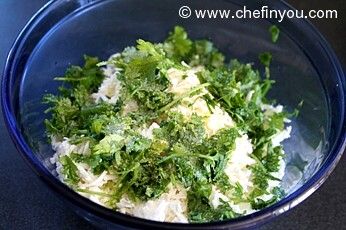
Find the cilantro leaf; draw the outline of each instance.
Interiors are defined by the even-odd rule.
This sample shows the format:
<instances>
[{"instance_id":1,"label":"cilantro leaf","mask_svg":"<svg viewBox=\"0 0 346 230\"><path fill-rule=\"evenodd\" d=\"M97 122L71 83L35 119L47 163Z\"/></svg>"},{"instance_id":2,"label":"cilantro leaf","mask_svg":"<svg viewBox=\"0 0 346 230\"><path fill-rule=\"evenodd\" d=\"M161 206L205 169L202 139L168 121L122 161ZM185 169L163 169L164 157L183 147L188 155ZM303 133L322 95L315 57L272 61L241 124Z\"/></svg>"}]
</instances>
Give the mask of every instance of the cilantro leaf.
<instances>
[{"instance_id":1,"label":"cilantro leaf","mask_svg":"<svg viewBox=\"0 0 346 230\"><path fill-rule=\"evenodd\" d=\"M269 27L269 30L271 37L272 42L275 43L278 41L279 36L280 32L279 28L275 25L273 25Z\"/></svg>"},{"instance_id":2,"label":"cilantro leaf","mask_svg":"<svg viewBox=\"0 0 346 230\"><path fill-rule=\"evenodd\" d=\"M263 52L265 53L261 53L259 56L259 59L261 62L265 67L269 67L272 60L272 55L268 52Z\"/></svg>"},{"instance_id":3,"label":"cilantro leaf","mask_svg":"<svg viewBox=\"0 0 346 230\"><path fill-rule=\"evenodd\" d=\"M283 190L277 187L275 187L272 192L273 196L272 198L266 201L263 200L258 198L251 201L251 205L253 209L258 210L262 209L271 205L277 202L282 198L284 197L284 193Z\"/></svg>"},{"instance_id":4,"label":"cilantro leaf","mask_svg":"<svg viewBox=\"0 0 346 230\"><path fill-rule=\"evenodd\" d=\"M192 223L196 222L201 223L201 222L220 221L229 219L234 218L240 216L239 214L233 211L228 202L224 202L215 209L209 204L209 197L211 193L211 184L196 184L191 189L192 192L188 191L188 207L189 219Z\"/></svg>"},{"instance_id":5,"label":"cilantro leaf","mask_svg":"<svg viewBox=\"0 0 346 230\"><path fill-rule=\"evenodd\" d=\"M62 173L65 175L66 179L65 181L68 183L72 184L76 184L78 183L80 179L78 173L78 169L76 165L74 163L69 156L65 155L61 157L60 156L59 161L63 166L62 171Z\"/></svg>"},{"instance_id":6,"label":"cilantro leaf","mask_svg":"<svg viewBox=\"0 0 346 230\"><path fill-rule=\"evenodd\" d=\"M170 33L168 37L164 43L164 47L167 54L167 57L172 58L173 58L178 61L184 60L184 59L189 53L191 51L193 42L189 39L186 32L184 28L179 26L175 26L173 31Z\"/></svg>"},{"instance_id":7,"label":"cilantro leaf","mask_svg":"<svg viewBox=\"0 0 346 230\"><path fill-rule=\"evenodd\" d=\"M192 53L190 55L190 59L187 61L193 66L203 65L210 69L213 69L221 67L224 65L225 58L223 54L218 51L210 41L204 40L198 40L193 43Z\"/></svg>"},{"instance_id":8,"label":"cilantro leaf","mask_svg":"<svg viewBox=\"0 0 346 230\"><path fill-rule=\"evenodd\" d=\"M66 70L65 76L55 78L55 80L63 81L68 83L72 85L72 87L80 86L84 86L83 87L90 92L91 92L95 91L101 83L103 81L104 77L103 73L97 65L99 63L99 59L95 57L91 57L85 55L84 58L85 63L83 67L76 66L72 66Z\"/></svg>"}]
</instances>

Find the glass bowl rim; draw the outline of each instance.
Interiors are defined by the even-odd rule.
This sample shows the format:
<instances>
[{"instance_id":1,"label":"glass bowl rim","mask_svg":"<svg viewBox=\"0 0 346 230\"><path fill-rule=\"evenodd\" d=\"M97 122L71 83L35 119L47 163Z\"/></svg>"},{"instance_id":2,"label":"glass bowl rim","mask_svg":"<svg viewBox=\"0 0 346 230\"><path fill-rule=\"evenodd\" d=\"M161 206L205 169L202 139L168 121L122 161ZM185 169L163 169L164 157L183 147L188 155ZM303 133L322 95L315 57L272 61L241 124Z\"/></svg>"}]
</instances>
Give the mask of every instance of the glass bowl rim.
<instances>
[{"instance_id":1,"label":"glass bowl rim","mask_svg":"<svg viewBox=\"0 0 346 230\"><path fill-rule=\"evenodd\" d=\"M184 224L152 221L120 213L99 205L80 195L71 189L48 171L48 170L39 160L26 142L25 139L16 123L16 118L11 103L9 91L11 88L10 80L12 73L12 66L15 61L17 53L26 37L35 26L37 22L44 19L44 15L48 13L50 9L58 0L52 0L47 3L29 20L16 39L7 57L3 73L1 85L1 102L4 121L11 138L17 149L26 160L38 176L54 191L59 194L75 206L113 223L131 227L139 226L164 229L219 229L229 227L236 229L253 226L267 221L272 218L289 210L303 201L321 186L334 169L341 158L346 146L345 102L345 77L341 66L334 52L328 43L317 29L307 19L299 19L304 21L303 27L314 35L322 46L331 63L333 63L341 88L341 103L344 105L341 112L342 122L340 133L336 142L332 149L330 154L319 170L302 186L294 192L276 203L266 208L245 216L234 219L216 222L204 223L194 223ZM94 0L90 1L83 1L77 11L82 9L83 4L90 6L103 1L101 0ZM289 9L295 9L282 0L278 2Z\"/></svg>"}]
</instances>

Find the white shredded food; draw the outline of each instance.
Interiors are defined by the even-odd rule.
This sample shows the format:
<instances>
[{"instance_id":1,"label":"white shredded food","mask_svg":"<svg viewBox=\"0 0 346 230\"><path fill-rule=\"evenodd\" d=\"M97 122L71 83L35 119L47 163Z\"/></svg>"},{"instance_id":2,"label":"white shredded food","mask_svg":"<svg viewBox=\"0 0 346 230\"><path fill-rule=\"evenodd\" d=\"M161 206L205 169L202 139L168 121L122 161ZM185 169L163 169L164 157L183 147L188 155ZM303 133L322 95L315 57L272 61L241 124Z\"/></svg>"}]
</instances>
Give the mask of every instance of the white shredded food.
<instances>
[{"instance_id":1,"label":"white shredded food","mask_svg":"<svg viewBox=\"0 0 346 230\"><path fill-rule=\"evenodd\" d=\"M187 197L185 188L170 185L169 191L161 195L159 198L140 203L133 203L125 194L117 204L117 211L139 217L159 221L187 223ZM209 92L203 89L201 94L196 96L183 99L182 102L171 110L179 112L189 119L194 113L204 118L207 135L211 136L217 133L220 129L235 126L232 118L219 105L210 111L205 100L201 97ZM253 147L250 140L246 134L236 139L236 145L226 166L225 171L231 183L239 183L243 188L245 193L250 191L253 185L251 181L252 173L248 166L256 163L254 159L250 157ZM121 84L117 77L121 70L109 64L103 70L106 77L99 88L97 93L91 95L97 104L102 101L108 103L115 104L120 96ZM172 68L168 70L168 76L171 86L168 91L180 96L192 88L201 84L196 74L203 67L198 67L185 71ZM61 180L66 179L62 172L62 166L59 162L59 157L73 153L82 154L86 154L90 153L89 144L88 142L76 145L70 144L68 137L61 140L51 137L52 147L55 152L54 156L50 160L52 164L56 164L56 170ZM76 163L81 181L78 185L79 188L89 190L98 193L104 192L101 187L109 181L115 181L117 178L106 171L97 176L92 173L90 167L86 164L80 163ZM220 201L229 202L235 212L248 214L254 212L249 203L241 203L235 204L231 201L214 185L210 197L209 197L211 205L216 208L222 203ZM272 144L277 147L284 140L290 137L291 127L289 126L283 131L272 137ZM80 192L80 194L101 205L107 206L107 197ZM148 127L142 129L141 134L149 139L153 139L153 130L161 127L155 122ZM283 108L281 105L274 107L271 105L262 105L262 109L268 114L282 112ZM137 110L138 106L135 101L130 101L125 105L124 114ZM274 177L282 179L285 168L285 161L281 159L279 172L273 174ZM269 181L269 186L268 191L279 185L280 181ZM260 199L267 200L273 197L271 195L263 195ZM251 99L251 93L247 96Z\"/></svg>"}]
</instances>

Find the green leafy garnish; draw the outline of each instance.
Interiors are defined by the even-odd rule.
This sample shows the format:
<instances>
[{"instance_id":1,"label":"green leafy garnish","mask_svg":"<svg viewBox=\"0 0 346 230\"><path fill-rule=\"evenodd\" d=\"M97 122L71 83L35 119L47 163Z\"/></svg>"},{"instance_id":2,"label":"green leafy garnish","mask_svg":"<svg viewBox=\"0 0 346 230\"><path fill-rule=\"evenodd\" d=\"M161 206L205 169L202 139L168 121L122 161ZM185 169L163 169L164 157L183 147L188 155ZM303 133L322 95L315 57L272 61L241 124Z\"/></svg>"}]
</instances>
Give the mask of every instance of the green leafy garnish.
<instances>
[{"instance_id":1,"label":"green leafy garnish","mask_svg":"<svg viewBox=\"0 0 346 230\"><path fill-rule=\"evenodd\" d=\"M272 60L272 55L268 52L263 52L265 53L261 53L259 56L259 58L261 62L265 67L269 67Z\"/></svg>"},{"instance_id":2,"label":"green leafy garnish","mask_svg":"<svg viewBox=\"0 0 346 230\"><path fill-rule=\"evenodd\" d=\"M54 141L63 141L73 149L72 153L61 156L59 160L62 166L61 173L68 184L78 192L99 197L110 207L116 209L119 201L125 196L135 204L158 198L173 186L181 187L187 194L187 216L190 222L205 222L231 219L246 214L236 212L234 206L241 203L251 204L253 209L260 209L272 204L284 196L280 188L271 188L268 181L279 181L273 175L279 171L284 154L283 146L274 146L272 142L273 136L285 129L285 120L297 113L265 111L262 106L275 104L266 97L274 82L270 77L269 69L272 59L271 54L267 52L260 54L259 59L266 69L263 75L251 64L245 64L235 59L227 61L224 55L209 40L191 40L183 27L176 26L163 43L154 43L138 39L136 46L128 47L107 61L101 62L95 57L84 56L85 65L69 67L64 76L54 79L63 82L57 95L49 94L45 95L44 102L48 107L46 113L48 117L45 121L47 135ZM252 153L245 156L256 162L243 167L250 173L249 180L251 186L243 187L241 181L235 181L226 173L232 157L237 157L237 140L245 135L251 140ZM99 191L77 186L88 182L78 168L85 167L95 178L106 175L110 178L99 186ZM181 93L173 93L172 89L186 79L197 83L193 87L187 84ZM229 200L219 199L219 205L215 206L210 200L215 188ZM272 41L276 42L279 35L277 27L271 27ZM229 120L215 131L210 129L217 127L221 115ZM111 102L107 99L117 89L117 100ZM270 194L272 199L264 200L258 197ZM94 97L103 93L99 100ZM196 106L197 101L204 105ZM210 119L213 114L216 118Z\"/></svg>"},{"instance_id":3,"label":"green leafy garnish","mask_svg":"<svg viewBox=\"0 0 346 230\"><path fill-rule=\"evenodd\" d=\"M199 223L201 222L220 221L235 218L241 215L235 212L234 212L230 205L226 202L220 202L223 203L215 209L209 205L209 198L211 191L211 186L207 184L197 184L190 189L194 192L188 192L188 198L189 202L188 204L189 214L189 218L191 222L195 222Z\"/></svg>"},{"instance_id":4,"label":"green leafy garnish","mask_svg":"<svg viewBox=\"0 0 346 230\"><path fill-rule=\"evenodd\" d=\"M74 162L73 162L69 156L65 155L59 158L59 160L63 168L63 173L66 177L66 182L70 183L71 184L76 184L78 183L80 179L78 173L78 169Z\"/></svg>"},{"instance_id":5,"label":"green leafy garnish","mask_svg":"<svg viewBox=\"0 0 346 230\"><path fill-rule=\"evenodd\" d=\"M280 32L279 28L275 25L271 25L273 26L270 26L269 30L271 37L272 42L275 43L277 42L279 37Z\"/></svg>"}]
</instances>

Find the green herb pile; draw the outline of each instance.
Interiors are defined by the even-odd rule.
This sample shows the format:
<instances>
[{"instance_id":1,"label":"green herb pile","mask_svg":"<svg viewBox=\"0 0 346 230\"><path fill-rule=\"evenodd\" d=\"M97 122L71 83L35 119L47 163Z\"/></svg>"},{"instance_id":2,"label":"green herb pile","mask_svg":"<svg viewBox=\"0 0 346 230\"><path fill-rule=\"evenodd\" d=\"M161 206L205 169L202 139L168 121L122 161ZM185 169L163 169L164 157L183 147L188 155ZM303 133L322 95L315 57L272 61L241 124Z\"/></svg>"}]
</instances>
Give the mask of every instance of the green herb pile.
<instances>
[{"instance_id":1,"label":"green herb pile","mask_svg":"<svg viewBox=\"0 0 346 230\"><path fill-rule=\"evenodd\" d=\"M59 161L63 167L62 172L65 177L65 182L78 191L87 193L92 191L78 189L78 183L82 182L76 164L81 162L89 165L95 175L99 175L106 170L118 179L103 185L104 192L97 195L109 197L107 205L115 209L121 197L125 194L134 202L141 202L156 198L166 192L170 184L182 186L187 192L187 214L189 222L205 222L223 220L237 217L245 214L235 212L227 202L223 202L215 210L210 204L209 199L213 185L235 203L245 202L250 203L253 209L261 209L272 204L282 197L282 191L277 187L271 191L267 190L269 180L279 180L270 174L279 170L279 162L284 153L281 146L273 147L271 137L284 129L284 119L288 116L286 112L267 114L261 109L261 104L271 104L266 96L274 81L269 78L271 57L270 53L262 53L259 58L263 64L263 75L250 64L243 64L237 60L225 61L225 56L208 40L191 40L183 28L176 26L163 43L152 43L138 39L136 46L127 48L118 55L105 62L100 62L98 58L85 56L85 66L70 66L65 75L56 79L63 82L58 95L46 95L43 100L50 107L46 110L50 118L45 121L48 136L60 139L69 138L70 144L89 143L90 154L83 154L74 153L60 157ZM210 92L203 97L211 111L217 104L230 115L236 125L231 128L224 128L211 137L207 136L202 117L195 113L188 119L172 109L180 103L184 98L196 95L206 89ZM235 147L235 139L246 133L254 146L251 156L258 163L251 165L253 188L246 194L239 183L232 183L224 171L227 163ZM104 102L97 102L90 96L97 91L105 77L102 69L104 65L112 65L121 70L118 77L122 87L119 98L115 104ZM172 67L183 71L198 66L204 66L197 74L201 84L183 95L178 96L167 91L171 83L167 76L167 71ZM161 127L153 130L153 138L149 139L140 134L141 127L149 127L154 121ZM124 108L131 101L135 101L138 107L135 111L124 113ZM265 201L256 197L270 193L274 194L272 199Z\"/></svg>"}]
</instances>

